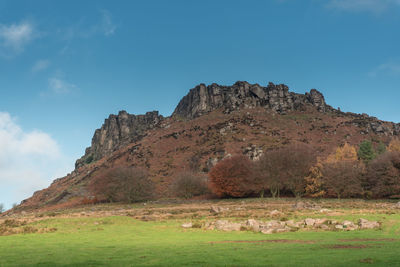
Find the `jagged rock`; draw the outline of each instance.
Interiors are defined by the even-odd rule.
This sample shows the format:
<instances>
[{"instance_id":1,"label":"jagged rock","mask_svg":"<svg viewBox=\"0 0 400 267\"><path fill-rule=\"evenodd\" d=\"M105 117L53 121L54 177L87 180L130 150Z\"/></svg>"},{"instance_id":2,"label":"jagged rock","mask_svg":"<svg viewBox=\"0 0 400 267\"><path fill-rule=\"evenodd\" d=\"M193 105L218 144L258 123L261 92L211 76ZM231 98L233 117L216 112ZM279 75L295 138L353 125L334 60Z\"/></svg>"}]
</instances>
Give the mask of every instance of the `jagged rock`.
<instances>
[{"instance_id":1,"label":"jagged rock","mask_svg":"<svg viewBox=\"0 0 400 267\"><path fill-rule=\"evenodd\" d=\"M287 111L300 109L307 104L314 106L321 112L325 112L333 109L325 103L323 95L315 89L304 95L289 92L289 88L283 84L276 85L270 82L267 87L263 87L257 84L250 84L246 82L237 82L231 86L222 86L214 83L208 86L201 84L192 89L179 103L172 116L190 119L197 117L217 109L221 108L228 113L233 110L244 108L264 107L282 114L286 113Z\"/></svg>"},{"instance_id":2,"label":"jagged rock","mask_svg":"<svg viewBox=\"0 0 400 267\"><path fill-rule=\"evenodd\" d=\"M157 126L163 120L163 116L159 115L157 111L148 112L144 115L135 115L129 114L125 111L120 111L118 115L111 115L105 121L101 128L96 130L92 140L91 146L86 149L84 156L77 160L75 165L76 169L86 164L100 159L105 156L110 154L121 147L130 143L138 141L145 136L147 131Z\"/></svg>"}]
</instances>

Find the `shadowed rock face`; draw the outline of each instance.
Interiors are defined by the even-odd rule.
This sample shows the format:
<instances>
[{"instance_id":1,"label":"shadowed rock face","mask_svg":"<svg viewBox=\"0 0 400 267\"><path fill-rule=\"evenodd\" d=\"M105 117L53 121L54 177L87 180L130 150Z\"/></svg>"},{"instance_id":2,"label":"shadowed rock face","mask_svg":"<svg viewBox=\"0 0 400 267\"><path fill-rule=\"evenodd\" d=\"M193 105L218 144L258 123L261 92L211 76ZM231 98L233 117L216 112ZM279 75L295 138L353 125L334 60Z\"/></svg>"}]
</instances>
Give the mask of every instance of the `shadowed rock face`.
<instances>
[{"instance_id":1,"label":"shadowed rock face","mask_svg":"<svg viewBox=\"0 0 400 267\"><path fill-rule=\"evenodd\" d=\"M148 112L144 115L134 115L130 114L125 111L120 111L118 115L111 115L105 121L101 128L96 130L93 137L91 146L86 149L84 156L76 161L75 167L78 168L85 164L98 160L105 156L110 154L121 147L133 142L138 141L145 136L147 131L155 127L163 120L163 116L159 115L157 111Z\"/></svg>"},{"instance_id":2,"label":"shadowed rock face","mask_svg":"<svg viewBox=\"0 0 400 267\"><path fill-rule=\"evenodd\" d=\"M189 94L184 97L179 103L172 116L182 117L187 119L191 119L205 114L216 109L222 108L227 112L242 108L263 107L275 111L281 115L288 111L301 109L304 105L309 104L315 106L320 112L325 112L333 109L326 104L323 95L318 91L314 89L304 95L291 92L285 84L276 85L270 82L267 87L263 87L257 84L250 84L246 82L238 82L231 86L221 86L215 83L208 86L201 84L190 90Z\"/></svg>"}]
</instances>

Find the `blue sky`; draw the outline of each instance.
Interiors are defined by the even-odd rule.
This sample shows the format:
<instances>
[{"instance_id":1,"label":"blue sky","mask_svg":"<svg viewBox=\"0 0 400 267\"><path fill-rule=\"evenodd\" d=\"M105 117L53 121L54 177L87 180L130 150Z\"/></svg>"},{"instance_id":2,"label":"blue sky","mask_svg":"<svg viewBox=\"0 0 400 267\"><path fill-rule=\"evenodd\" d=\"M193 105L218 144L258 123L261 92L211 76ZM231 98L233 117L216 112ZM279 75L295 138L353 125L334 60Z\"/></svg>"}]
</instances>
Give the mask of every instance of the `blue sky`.
<instances>
[{"instance_id":1,"label":"blue sky","mask_svg":"<svg viewBox=\"0 0 400 267\"><path fill-rule=\"evenodd\" d=\"M180 99L191 88L200 83L232 84L239 79L266 85L269 81L288 84L292 91L303 93L315 87L324 94L328 103L345 111L364 112L385 120L400 122L400 111L398 107L400 74L400 0L343 0L199 1L45 1L0 1L0 202L8 206L29 196L36 190L47 186L53 179L72 171L75 160L83 154L85 147L89 146L94 131L109 114L124 109L130 113L139 114L156 109L166 116L170 115Z\"/></svg>"}]
</instances>

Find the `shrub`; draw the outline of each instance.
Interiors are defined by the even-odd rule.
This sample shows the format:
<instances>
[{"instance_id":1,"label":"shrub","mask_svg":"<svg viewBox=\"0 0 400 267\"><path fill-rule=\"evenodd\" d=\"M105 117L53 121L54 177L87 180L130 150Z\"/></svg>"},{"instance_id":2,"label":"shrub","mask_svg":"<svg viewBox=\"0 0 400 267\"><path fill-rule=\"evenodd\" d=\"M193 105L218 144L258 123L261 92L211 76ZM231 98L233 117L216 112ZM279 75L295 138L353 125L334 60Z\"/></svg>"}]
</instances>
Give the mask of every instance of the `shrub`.
<instances>
[{"instance_id":1,"label":"shrub","mask_svg":"<svg viewBox=\"0 0 400 267\"><path fill-rule=\"evenodd\" d=\"M360 177L362 169L359 163L355 161L337 161L339 162L324 163L322 171L323 175L322 179L323 183L323 187L325 188L328 196L335 196L339 199L343 197L355 197L361 195L361 184Z\"/></svg>"},{"instance_id":2,"label":"shrub","mask_svg":"<svg viewBox=\"0 0 400 267\"><path fill-rule=\"evenodd\" d=\"M5 211L4 204L0 203L0 214L4 212Z\"/></svg>"},{"instance_id":3,"label":"shrub","mask_svg":"<svg viewBox=\"0 0 400 267\"><path fill-rule=\"evenodd\" d=\"M186 198L186 199L205 194L208 192L207 182L207 178L203 175L197 174L193 172L184 172L177 175L172 185L172 191L177 197Z\"/></svg>"},{"instance_id":4,"label":"shrub","mask_svg":"<svg viewBox=\"0 0 400 267\"><path fill-rule=\"evenodd\" d=\"M209 182L210 188L217 196L222 197L242 197L247 196L253 193L252 188L253 177L252 172L252 162L246 157L242 155L237 155L223 160L219 162L213 167L209 173Z\"/></svg>"},{"instance_id":5,"label":"shrub","mask_svg":"<svg viewBox=\"0 0 400 267\"><path fill-rule=\"evenodd\" d=\"M148 200L153 197L154 190L154 186L152 182L145 171L134 167L116 167L106 171L93 179L89 185L89 188L97 199L112 202L126 202L130 203Z\"/></svg>"},{"instance_id":6,"label":"shrub","mask_svg":"<svg viewBox=\"0 0 400 267\"><path fill-rule=\"evenodd\" d=\"M386 152L370 162L366 173L363 180L363 186L365 191L371 192L372 196L376 198L388 197L400 194L400 152Z\"/></svg>"}]
</instances>

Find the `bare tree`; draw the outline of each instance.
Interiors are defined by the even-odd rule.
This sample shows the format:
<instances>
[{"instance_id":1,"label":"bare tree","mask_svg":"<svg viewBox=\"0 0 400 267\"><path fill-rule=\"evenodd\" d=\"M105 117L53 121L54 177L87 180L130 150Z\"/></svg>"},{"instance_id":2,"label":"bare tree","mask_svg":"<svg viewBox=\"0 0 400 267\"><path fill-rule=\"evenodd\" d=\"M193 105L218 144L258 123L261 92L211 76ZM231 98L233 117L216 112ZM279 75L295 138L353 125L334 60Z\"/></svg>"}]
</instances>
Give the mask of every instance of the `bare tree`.
<instances>
[{"instance_id":1,"label":"bare tree","mask_svg":"<svg viewBox=\"0 0 400 267\"><path fill-rule=\"evenodd\" d=\"M193 172L187 171L189 172L184 172L177 175L172 185L172 189L175 195L179 197L186 198L186 199L205 194L208 192L207 181L207 177L204 175L197 174Z\"/></svg>"},{"instance_id":2,"label":"bare tree","mask_svg":"<svg viewBox=\"0 0 400 267\"><path fill-rule=\"evenodd\" d=\"M260 196L263 197L265 190L269 189L272 196L273 197L279 196L281 190L285 187L293 193L297 197L301 197L305 192L306 183L305 178L308 174L316 159L313 149L304 144L296 144L275 150L267 151L256 164L256 169L254 183L260 193Z\"/></svg>"},{"instance_id":3,"label":"bare tree","mask_svg":"<svg viewBox=\"0 0 400 267\"><path fill-rule=\"evenodd\" d=\"M361 186L360 175L362 170L360 164L356 161L337 161L339 162L325 163L323 166L323 177L322 179L325 187L329 195L335 195L339 199L343 197L353 197L361 195Z\"/></svg>"}]
</instances>

